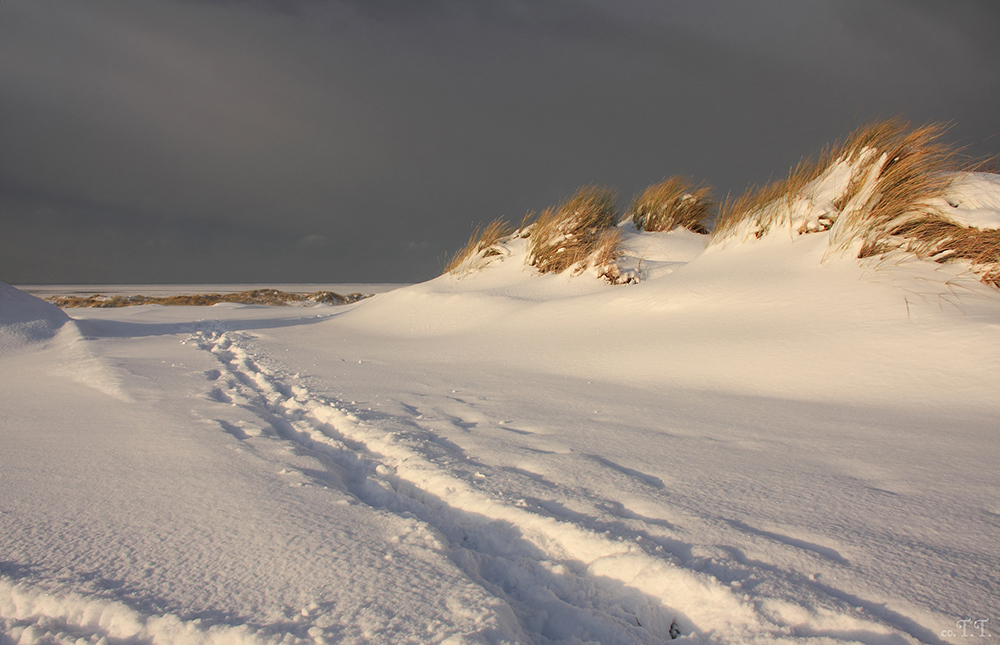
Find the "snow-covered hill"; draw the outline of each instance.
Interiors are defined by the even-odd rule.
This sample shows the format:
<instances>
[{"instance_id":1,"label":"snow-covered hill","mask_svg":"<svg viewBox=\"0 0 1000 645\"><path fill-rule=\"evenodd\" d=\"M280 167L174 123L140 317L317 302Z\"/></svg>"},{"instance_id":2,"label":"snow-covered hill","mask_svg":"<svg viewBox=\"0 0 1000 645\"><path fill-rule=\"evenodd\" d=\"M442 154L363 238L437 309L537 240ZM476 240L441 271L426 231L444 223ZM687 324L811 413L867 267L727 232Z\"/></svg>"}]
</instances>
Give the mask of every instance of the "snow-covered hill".
<instances>
[{"instance_id":1,"label":"snow-covered hill","mask_svg":"<svg viewBox=\"0 0 1000 645\"><path fill-rule=\"evenodd\" d=\"M998 619L1000 484L998 460L1000 293L960 263L942 264L892 254L864 259L830 253L829 232L708 245L706 236L677 231L625 234L623 263L643 275L638 284L612 286L591 276L539 275L523 262L524 239L509 240L492 262L464 276L448 275L344 307L280 308L237 306L71 310L75 323L59 325L58 311L8 287L0 304L6 334L40 318L53 330L0 356L3 391L0 464L0 624L12 642L369 642L661 643L675 635L685 642L956 642Z\"/></svg>"},{"instance_id":2,"label":"snow-covered hill","mask_svg":"<svg viewBox=\"0 0 1000 645\"><path fill-rule=\"evenodd\" d=\"M944 171L950 153L933 143L940 129L905 130L892 121L863 130L815 164L723 207L712 237L680 228L651 233L649 221L670 222L666 202L698 218L708 191L672 179L646 192L640 216L615 228L610 191L591 186L521 231L494 222L441 277L348 305L283 308L237 305L70 310L73 317L4 283L0 291L0 643L809 643L856 642L874 644L988 642L1000 617L1000 351L1000 184L994 174Z\"/></svg>"}]
</instances>

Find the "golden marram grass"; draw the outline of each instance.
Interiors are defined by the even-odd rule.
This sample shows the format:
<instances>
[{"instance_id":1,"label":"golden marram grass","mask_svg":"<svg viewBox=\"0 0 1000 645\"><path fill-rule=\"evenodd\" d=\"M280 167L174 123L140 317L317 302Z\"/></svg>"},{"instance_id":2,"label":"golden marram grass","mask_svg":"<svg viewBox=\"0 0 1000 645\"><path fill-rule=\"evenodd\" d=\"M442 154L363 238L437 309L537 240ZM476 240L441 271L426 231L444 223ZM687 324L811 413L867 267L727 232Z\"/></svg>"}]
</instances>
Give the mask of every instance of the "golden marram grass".
<instances>
[{"instance_id":1,"label":"golden marram grass","mask_svg":"<svg viewBox=\"0 0 1000 645\"><path fill-rule=\"evenodd\" d=\"M595 265L596 255L599 250L601 258L617 257L616 236L603 235L616 225L617 194L613 189L592 185L582 187L572 196L555 207L546 209L531 226L528 249L528 263L543 273L559 273L571 269L576 273Z\"/></svg>"},{"instance_id":2,"label":"golden marram grass","mask_svg":"<svg viewBox=\"0 0 1000 645\"><path fill-rule=\"evenodd\" d=\"M939 141L948 128L943 124L928 124L916 128L898 118L863 126L850 135L844 143L827 148L815 159L804 159L784 178L759 188L752 188L740 197L722 204L712 235L713 243L751 234L759 238L778 226L789 226L795 221L796 205L808 192L809 187L837 164L846 164L850 169L850 178L843 190L832 202L833 210L815 230L830 230L830 245L843 250L855 249L859 258L871 257L895 250L910 252L920 258L942 262L967 261L984 282L1000 286L1000 233L995 230L965 226L949 217L939 206L953 181L963 173L983 164L965 159L957 150ZM814 229L797 230L811 233Z\"/></svg>"},{"instance_id":3,"label":"golden marram grass","mask_svg":"<svg viewBox=\"0 0 1000 645\"><path fill-rule=\"evenodd\" d=\"M939 123L914 127L898 118L862 126L841 143L826 147L816 158L804 158L784 178L750 189L736 199L726 199L719 205L711 235L711 244L758 238L783 228L795 235L828 231L830 247L865 258L900 251L937 262L965 261L985 282L1000 287L1000 230L970 227L950 217L941 204L955 181L969 171L984 169L984 162L968 160L952 147L940 142L948 127ZM460 275L484 266L502 253L503 243L515 236L527 238L526 262L541 273L582 272L592 269L612 283L630 282L617 266L622 253L622 229L617 227L617 195L613 189L589 184L556 206L545 209L532 223L530 212L518 229L500 219L475 232L467 245L454 256L446 270ZM681 176L673 176L649 187L634 199L624 221L631 221L640 232L664 232L680 227L706 234L714 206L710 187Z\"/></svg>"},{"instance_id":4,"label":"golden marram grass","mask_svg":"<svg viewBox=\"0 0 1000 645\"><path fill-rule=\"evenodd\" d=\"M706 184L695 185L694 181L687 177L673 176L649 187L634 199L627 219L632 221L637 230L651 232L666 232L678 227L686 228L696 233L705 234L709 232L706 222L711 216L715 206L712 196L711 188Z\"/></svg>"}]
</instances>

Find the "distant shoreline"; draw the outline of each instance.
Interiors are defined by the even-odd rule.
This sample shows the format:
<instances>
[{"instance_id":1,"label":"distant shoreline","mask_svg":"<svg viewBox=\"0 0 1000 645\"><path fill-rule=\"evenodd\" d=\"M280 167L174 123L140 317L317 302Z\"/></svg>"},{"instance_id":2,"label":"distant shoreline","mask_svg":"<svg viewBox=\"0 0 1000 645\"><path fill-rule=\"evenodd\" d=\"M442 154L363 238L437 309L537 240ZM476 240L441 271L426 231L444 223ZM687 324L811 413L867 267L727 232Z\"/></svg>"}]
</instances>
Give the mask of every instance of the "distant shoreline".
<instances>
[{"instance_id":1,"label":"distant shoreline","mask_svg":"<svg viewBox=\"0 0 1000 645\"><path fill-rule=\"evenodd\" d=\"M87 296L97 294L109 296L130 296L141 295L157 297L167 297L184 295L237 293L257 289L276 289L280 291L292 293L314 293L320 291L330 291L342 294L349 293L361 293L372 294L381 293L407 286L413 283L244 283L166 284L150 284L98 284L14 285L17 289L40 298L48 298L54 296Z\"/></svg>"}]
</instances>

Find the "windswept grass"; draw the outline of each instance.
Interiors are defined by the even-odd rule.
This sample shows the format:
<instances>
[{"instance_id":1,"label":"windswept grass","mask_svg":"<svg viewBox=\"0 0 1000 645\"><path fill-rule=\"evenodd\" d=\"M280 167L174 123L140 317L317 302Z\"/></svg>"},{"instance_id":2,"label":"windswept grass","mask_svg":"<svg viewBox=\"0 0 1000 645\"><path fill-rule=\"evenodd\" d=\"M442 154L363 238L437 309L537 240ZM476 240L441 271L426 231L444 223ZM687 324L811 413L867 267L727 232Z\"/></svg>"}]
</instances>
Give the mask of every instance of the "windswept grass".
<instances>
[{"instance_id":1,"label":"windswept grass","mask_svg":"<svg viewBox=\"0 0 1000 645\"><path fill-rule=\"evenodd\" d=\"M852 133L845 142L826 149L814 160L804 159L784 178L758 189L752 188L739 198L722 204L713 235L713 243L727 238L753 235L759 238L778 226L792 226L798 234L830 229L830 245L842 249L857 249L858 258L870 257L900 248L922 258L940 262L967 261L986 283L1000 286L1000 232L963 226L949 218L938 206L959 171L982 169L984 164L965 160L958 151L940 141L948 126L939 123L915 127L896 118L865 126Z\"/></svg>"},{"instance_id":2,"label":"windswept grass","mask_svg":"<svg viewBox=\"0 0 1000 645\"><path fill-rule=\"evenodd\" d=\"M624 275L619 267L618 262L622 255L622 242L620 229L613 227L602 231L599 235L589 262L590 266L596 269L600 277L613 284L619 284L627 282L634 282L635 280Z\"/></svg>"},{"instance_id":3,"label":"windswept grass","mask_svg":"<svg viewBox=\"0 0 1000 645\"><path fill-rule=\"evenodd\" d=\"M817 230L825 230L838 221L834 235L838 243L849 244L860 237L865 239L882 237L904 218L920 216L934 211L932 201L943 194L950 182L949 172L960 169L957 152L938 141L948 127L940 123L914 128L898 118L872 124L858 129L843 142L824 149L815 159L805 158L783 178L759 188L752 187L736 200L728 200L721 206L713 234L713 241L742 233L761 237L776 227L792 223L799 200L816 198L818 190L831 188L820 183L837 169L849 172L849 179L833 198L827 224Z\"/></svg>"},{"instance_id":4,"label":"windswept grass","mask_svg":"<svg viewBox=\"0 0 1000 645\"><path fill-rule=\"evenodd\" d=\"M620 254L620 238L613 229L616 222L617 195L613 189L591 185L582 187L571 197L556 207L546 209L530 227L528 251L528 263L543 273L558 273L569 270L578 273L592 267L606 277L613 272L611 268Z\"/></svg>"},{"instance_id":5,"label":"windswept grass","mask_svg":"<svg viewBox=\"0 0 1000 645\"><path fill-rule=\"evenodd\" d=\"M933 206L933 201L943 195L951 183L953 172L962 168L956 150L938 141L947 129L943 124L930 124L912 130L905 122L896 120L865 127L852 137L850 153L860 160L860 155L870 150L863 162L858 163L851 184L859 186L852 195L850 189L842 202L842 208L831 242L846 248L856 241L862 241L861 257L873 254L875 250L903 231L911 221L923 219L943 219L944 215Z\"/></svg>"},{"instance_id":6,"label":"windswept grass","mask_svg":"<svg viewBox=\"0 0 1000 645\"><path fill-rule=\"evenodd\" d=\"M900 226L894 233L900 241L895 245L920 257L942 263L956 261L965 261L969 263L973 271L979 274L982 281L1000 288L1000 230L966 227L943 218L929 217L920 219L913 219ZM893 248L884 244L883 249Z\"/></svg>"},{"instance_id":7,"label":"windswept grass","mask_svg":"<svg viewBox=\"0 0 1000 645\"><path fill-rule=\"evenodd\" d=\"M742 231L760 238L776 226L789 223L793 216L792 211L795 201L804 188L823 174L838 157L839 149L834 147L825 149L815 158L804 158L792 169L786 177L769 183L761 187L752 186L739 197L734 200L727 197L720 205L712 235L713 242L735 235Z\"/></svg>"},{"instance_id":8,"label":"windswept grass","mask_svg":"<svg viewBox=\"0 0 1000 645\"><path fill-rule=\"evenodd\" d=\"M556 207L546 209L537 218L533 212L527 213L517 229L502 218L495 220L483 228L477 227L467 244L454 255L445 268L446 273L464 275L487 265L491 260L504 254L503 244L514 239L528 238L526 262L543 273L560 272L571 270L576 274L592 268L602 277L613 283L619 282L621 277L617 264L621 251L621 234L615 227L617 196L613 189L590 185L581 188L571 197Z\"/></svg>"},{"instance_id":9,"label":"windswept grass","mask_svg":"<svg viewBox=\"0 0 1000 645\"><path fill-rule=\"evenodd\" d=\"M793 235L828 231L830 246L863 258L899 250L939 262L965 261L987 282L1000 287L1000 231L971 228L949 218L945 198L953 181L964 171L996 171L996 161L968 161L953 148L940 142L948 126L937 123L914 127L899 118L870 124L853 132L846 140L823 149L815 158L803 158L784 178L748 190L735 200L727 199L719 206L711 241L712 245L728 239L758 238L783 228ZM618 265L622 252L621 229L615 228L617 201L615 190L589 184L558 205L545 210L536 218L528 212L518 229L499 219L476 231L466 246L453 257L445 271L464 274L505 253L505 242L527 238L526 262L542 273L581 272L593 270L613 284L635 281L635 275L625 276ZM702 234L707 232L706 223L714 204L709 186L676 175L650 187L634 199L627 217L641 231L668 231L680 226Z\"/></svg>"},{"instance_id":10,"label":"windswept grass","mask_svg":"<svg viewBox=\"0 0 1000 645\"><path fill-rule=\"evenodd\" d=\"M489 223L485 228L476 227L468 243L454 255L445 268L446 273L459 273L483 266L488 263L490 258L501 255L498 245L515 232L513 227L501 217Z\"/></svg>"},{"instance_id":11,"label":"windswept grass","mask_svg":"<svg viewBox=\"0 0 1000 645\"><path fill-rule=\"evenodd\" d=\"M634 199L628 217L640 231L654 232L669 231L677 227L683 227L700 234L705 234L709 232L705 222L709 217L714 206L711 188L705 184L696 185L687 177L673 176L649 187Z\"/></svg>"}]
</instances>

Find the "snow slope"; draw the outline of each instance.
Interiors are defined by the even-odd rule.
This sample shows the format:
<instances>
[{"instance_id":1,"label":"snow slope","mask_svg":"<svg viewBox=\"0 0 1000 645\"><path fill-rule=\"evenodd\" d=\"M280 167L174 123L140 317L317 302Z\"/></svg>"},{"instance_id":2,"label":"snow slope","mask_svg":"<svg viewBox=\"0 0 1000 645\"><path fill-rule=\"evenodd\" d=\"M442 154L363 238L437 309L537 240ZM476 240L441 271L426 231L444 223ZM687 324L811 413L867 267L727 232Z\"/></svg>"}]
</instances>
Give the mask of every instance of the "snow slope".
<instances>
[{"instance_id":1,"label":"snow slope","mask_svg":"<svg viewBox=\"0 0 1000 645\"><path fill-rule=\"evenodd\" d=\"M77 310L51 341L1 354L0 626L12 642L133 642L556 643L769 642L959 643L1000 621L1000 482L998 460L1000 293L961 266L912 261L897 255L863 262L829 252L828 233L794 236L778 232L753 242L710 246L699 235L679 232L625 236L629 259L644 278L638 285L610 286L588 276L536 275L523 264L523 240L508 243L499 259L471 275L442 277L347 306L283 309L237 306Z\"/></svg>"},{"instance_id":2,"label":"snow slope","mask_svg":"<svg viewBox=\"0 0 1000 645\"><path fill-rule=\"evenodd\" d=\"M16 351L30 345L51 339L62 325L69 320L68 316L56 307L37 298L31 296L0 281L0 354Z\"/></svg>"}]
</instances>

